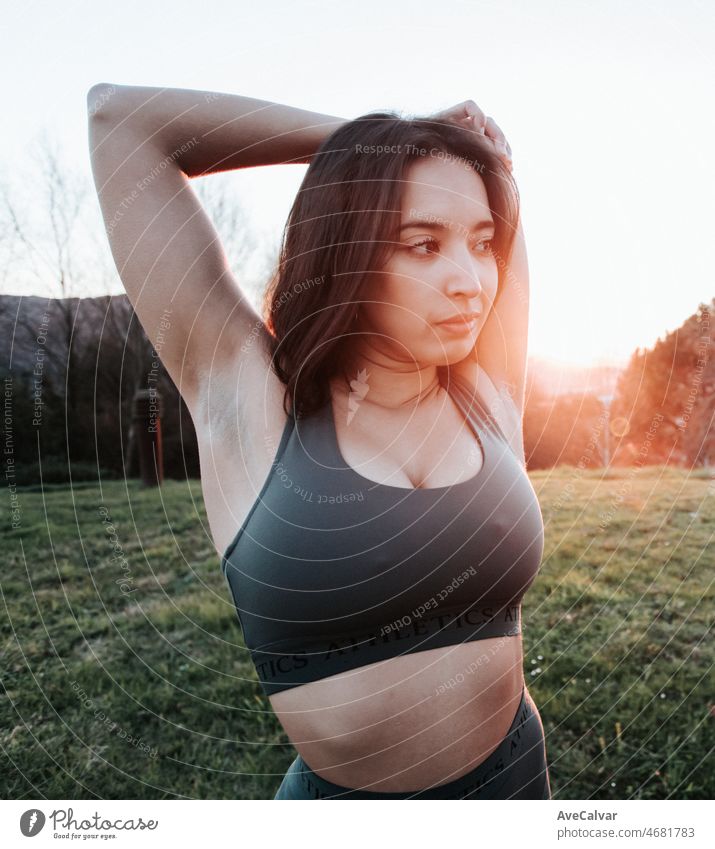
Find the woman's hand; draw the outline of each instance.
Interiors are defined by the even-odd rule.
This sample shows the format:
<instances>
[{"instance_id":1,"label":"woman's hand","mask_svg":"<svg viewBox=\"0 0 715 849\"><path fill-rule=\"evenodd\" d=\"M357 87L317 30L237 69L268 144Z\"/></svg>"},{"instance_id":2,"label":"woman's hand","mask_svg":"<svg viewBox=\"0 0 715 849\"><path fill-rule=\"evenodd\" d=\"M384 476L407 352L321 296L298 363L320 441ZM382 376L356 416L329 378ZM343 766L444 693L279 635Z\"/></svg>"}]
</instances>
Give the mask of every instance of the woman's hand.
<instances>
[{"instance_id":1,"label":"woman's hand","mask_svg":"<svg viewBox=\"0 0 715 849\"><path fill-rule=\"evenodd\" d=\"M467 100L430 116L431 120L450 123L473 130L483 135L491 141L497 154L505 163L510 171L513 170L511 149L503 133L496 123L493 118L486 116L473 100Z\"/></svg>"}]
</instances>

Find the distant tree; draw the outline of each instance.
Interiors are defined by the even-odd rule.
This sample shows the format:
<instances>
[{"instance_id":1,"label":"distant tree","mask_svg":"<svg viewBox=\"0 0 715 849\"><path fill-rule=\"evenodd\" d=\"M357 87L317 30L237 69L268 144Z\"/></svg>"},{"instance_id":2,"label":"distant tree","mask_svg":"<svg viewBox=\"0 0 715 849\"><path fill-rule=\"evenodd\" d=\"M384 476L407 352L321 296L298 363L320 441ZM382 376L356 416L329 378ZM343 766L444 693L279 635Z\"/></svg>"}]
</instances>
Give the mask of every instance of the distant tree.
<instances>
[{"instance_id":1,"label":"distant tree","mask_svg":"<svg viewBox=\"0 0 715 849\"><path fill-rule=\"evenodd\" d=\"M89 280L89 269L83 268L80 261L82 237L81 228L83 208L90 196L87 183L66 162L56 141L44 133L36 142L31 154L37 167L22 176L22 203L16 200L6 179L0 188L2 199L2 230L11 234L12 250L4 255L5 277L11 274L30 288L34 279L39 286L46 286L49 280L56 288L56 301L48 311L49 323L33 323L22 310L18 310L16 321L36 340L39 334L52 339L52 351L46 348L41 378L45 394L52 392L60 398L65 411L72 409L77 382L74 365L78 354L78 345L75 340L76 297ZM56 379L49 387L53 372Z\"/></svg>"},{"instance_id":2,"label":"distant tree","mask_svg":"<svg viewBox=\"0 0 715 849\"><path fill-rule=\"evenodd\" d=\"M652 349L636 349L620 379L612 408L612 419L623 422L624 435L615 458L616 464L632 464L638 457L643 464L664 463L689 467L714 463L715 447L713 440L713 418L715 414L715 361L713 345L715 318L715 299L708 305L701 302L696 313L689 317L681 327L658 339Z\"/></svg>"},{"instance_id":3,"label":"distant tree","mask_svg":"<svg viewBox=\"0 0 715 849\"><path fill-rule=\"evenodd\" d=\"M527 402L524 425L524 442L528 469L542 469L565 465L579 466L584 469L600 467L603 462L603 446L605 419L603 404L591 393L580 394L570 393L562 395L547 397Z\"/></svg>"}]
</instances>

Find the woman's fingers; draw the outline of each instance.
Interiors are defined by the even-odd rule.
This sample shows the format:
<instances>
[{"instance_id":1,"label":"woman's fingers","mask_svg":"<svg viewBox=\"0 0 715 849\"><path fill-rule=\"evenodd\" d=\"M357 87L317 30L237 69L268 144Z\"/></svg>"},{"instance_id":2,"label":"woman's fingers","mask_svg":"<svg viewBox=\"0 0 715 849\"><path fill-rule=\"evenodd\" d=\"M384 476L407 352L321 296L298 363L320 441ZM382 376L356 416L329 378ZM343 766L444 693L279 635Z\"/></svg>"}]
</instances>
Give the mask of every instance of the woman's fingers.
<instances>
[{"instance_id":1,"label":"woman's fingers","mask_svg":"<svg viewBox=\"0 0 715 849\"><path fill-rule=\"evenodd\" d=\"M486 116L483 112L473 100L466 100L447 109L437 113L432 116L432 120L443 121L451 121L461 126L467 126L475 128L479 132L484 133L486 124Z\"/></svg>"},{"instance_id":2,"label":"woman's fingers","mask_svg":"<svg viewBox=\"0 0 715 849\"><path fill-rule=\"evenodd\" d=\"M509 164L511 164L511 149L504 134L498 126L492 117L488 117L486 124L486 135L491 138L500 156Z\"/></svg>"},{"instance_id":3,"label":"woman's fingers","mask_svg":"<svg viewBox=\"0 0 715 849\"><path fill-rule=\"evenodd\" d=\"M487 128L487 135L491 138L500 154L507 157L509 153L505 136L492 117L488 117L486 126Z\"/></svg>"},{"instance_id":4,"label":"woman's fingers","mask_svg":"<svg viewBox=\"0 0 715 849\"><path fill-rule=\"evenodd\" d=\"M503 133L491 116L487 118L486 125L487 135L493 139L497 143L503 146L503 148L506 152L506 139Z\"/></svg>"},{"instance_id":5,"label":"woman's fingers","mask_svg":"<svg viewBox=\"0 0 715 849\"><path fill-rule=\"evenodd\" d=\"M487 117L484 113L473 100L467 100L462 105L464 108L466 116L472 119L475 129L482 134L486 133Z\"/></svg>"},{"instance_id":6,"label":"woman's fingers","mask_svg":"<svg viewBox=\"0 0 715 849\"><path fill-rule=\"evenodd\" d=\"M471 127L481 134L491 139L497 152L509 164L511 160L511 150L502 131L491 116L487 116L473 100L467 100L455 107L458 113L462 109L462 120L468 122Z\"/></svg>"},{"instance_id":7,"label":"woman's fingers","mask_svg":"<svg viewBox=\"0 0 715 849\"><path fill-rule=\"evenodd\" d=\"M503 133L492 117L487 116L474 100L469 99L434 115L432 120L453 122L461 126L468 127L483 135L491 140L497 153L505 162L511 171L512 165L512 154L511 149Z\"/></svg>"}]
</instances>

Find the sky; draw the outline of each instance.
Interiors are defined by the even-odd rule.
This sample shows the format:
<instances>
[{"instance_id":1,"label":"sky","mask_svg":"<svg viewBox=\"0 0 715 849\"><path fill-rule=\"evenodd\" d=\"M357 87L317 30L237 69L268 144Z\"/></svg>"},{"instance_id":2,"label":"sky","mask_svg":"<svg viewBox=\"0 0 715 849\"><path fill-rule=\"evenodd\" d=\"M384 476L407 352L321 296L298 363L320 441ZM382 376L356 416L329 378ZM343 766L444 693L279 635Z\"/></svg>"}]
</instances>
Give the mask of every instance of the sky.
<instances>
[{"instance_id":1,"label":"sky","mask_svg":"<svg viewBox=\"0 0 715 849\"><path fill-rule=\"evenodd\" d=\"M530 267L529 354L579 365L624 361L637 346L649 346L715 296L713 222L715 218L715 126L712 99L715 65L715 7L704 0L601 2L443 0L439 2L293 2L277 0L262 4L222 0L158 2L67 2L52 5L33 1L3 6L4 40L1 58L4 133L0 133L0 173L28 168L30 142L47 131L66 149L68 162L91 180L87 141L85 93L96 82L198 89L240 94L349 118L382 108L426 114L470 98L498 123L512 147ZM306 166L254 168L204 179L226 181L248 211L250 227L258 238L277 241ZM110 254L95 198L98 243ZM44 295L48 290L18 292L9 278L0 291ZM116 276L108 290L123 291Z\"/></svg>"}]
</instances>

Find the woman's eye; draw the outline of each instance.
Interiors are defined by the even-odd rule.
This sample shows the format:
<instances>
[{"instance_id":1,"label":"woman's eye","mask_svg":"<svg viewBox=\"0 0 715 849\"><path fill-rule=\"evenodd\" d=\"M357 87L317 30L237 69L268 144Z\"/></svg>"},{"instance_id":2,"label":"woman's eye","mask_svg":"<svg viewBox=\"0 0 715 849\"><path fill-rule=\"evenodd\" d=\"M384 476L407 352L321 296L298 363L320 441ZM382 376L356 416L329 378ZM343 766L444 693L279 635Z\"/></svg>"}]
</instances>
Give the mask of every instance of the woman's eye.
<instances>
[{"instance_id":1,"label":"woman's eye","mask_svg":"<svg viewBox=\"0 0 715 849\"><path fill-rule=\"evenodd\" d=\"M410 253L413 253L419 256L426 256L436 252L433 247L437 245L437 241L431 238L426 238L426 239L408 246Z\"/></svg>"},{"instance_id":2,"label":"woman's eye","mask_svg":"<svg viewBox=\"0 0 715 849\"><path fill-rule=\"evenodd\" d=\"M407 246L408 252L417 256L425 257L437 253L439 246L438 242L434 239L429 237ZM473 242L478 253L489 254L493 251L493 239L483 239Z\"/></svg>"},{"instance_id":3,"label":"woman's eye","mask_svg":"<svg viewBox=\"0 0 715 849\"><path fill-rule=\"evenodd\" d=\"M483 239L476 243L479 248L479 252L488 253L492 252L493 246L493 240L489 239Z\"/></svg>"}]
</instances>

